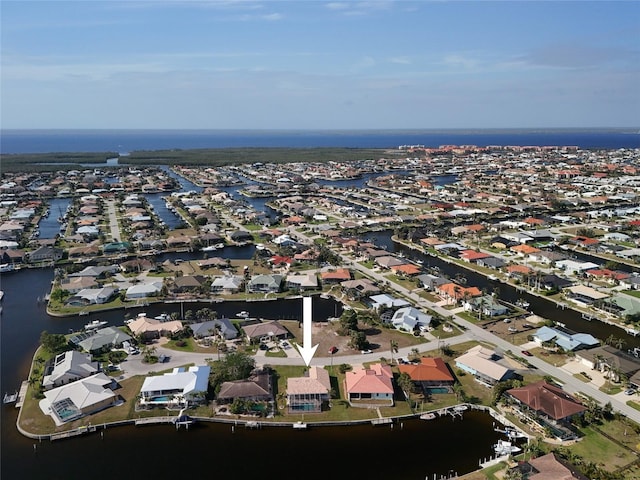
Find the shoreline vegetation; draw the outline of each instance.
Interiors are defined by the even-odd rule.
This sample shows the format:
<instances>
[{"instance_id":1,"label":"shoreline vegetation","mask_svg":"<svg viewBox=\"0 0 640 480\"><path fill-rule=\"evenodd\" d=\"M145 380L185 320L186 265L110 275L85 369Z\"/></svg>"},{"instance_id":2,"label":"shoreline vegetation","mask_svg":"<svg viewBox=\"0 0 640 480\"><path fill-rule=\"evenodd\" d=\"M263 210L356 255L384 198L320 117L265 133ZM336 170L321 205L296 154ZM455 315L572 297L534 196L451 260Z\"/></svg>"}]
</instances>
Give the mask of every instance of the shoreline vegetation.
<instances>
[{"instance_id":1,"label":"shoreline vegetation","mask_svg":"<svg viewBox=\"0 0 640 480\"><path fill-rule=\"evenodd\" d=\"M406 156L406 152L394 149L370 148L339 148L333 147L299 148L267 147L231 148L154 150L132 151L123 156L117 152L49 153L19 154L2 154L2 167L4 172L27 171L71 170L81 164L94 164L106 167L119 167L123 164L104 165L107 160L117 158L126 165L174 165L178 164L188 166L221 166L256 163L267 163L282 164L296 162L324 163L333 161L342 162L377 160L381 154L397 156Z\"/></svg>"}]
</instances>

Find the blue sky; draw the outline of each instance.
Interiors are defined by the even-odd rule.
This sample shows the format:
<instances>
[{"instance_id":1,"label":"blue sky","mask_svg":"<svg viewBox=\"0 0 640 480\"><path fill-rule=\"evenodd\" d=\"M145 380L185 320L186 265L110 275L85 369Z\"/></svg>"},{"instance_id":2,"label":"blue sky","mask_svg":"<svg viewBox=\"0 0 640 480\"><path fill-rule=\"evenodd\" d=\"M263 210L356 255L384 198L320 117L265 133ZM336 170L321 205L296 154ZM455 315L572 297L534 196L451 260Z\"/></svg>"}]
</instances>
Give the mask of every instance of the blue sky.
<instances>
[{"instance_id":1,"label":"blue sky","mask_svg":"<svg viewBox=\"0 0 640 480\"><path fill-rule=\"evenodd\" d=\"M126 1L1 1L1 128L347 129L587 127L640 127L640 2L634 1L355 1Z\"/></svg>"}]
</instances>

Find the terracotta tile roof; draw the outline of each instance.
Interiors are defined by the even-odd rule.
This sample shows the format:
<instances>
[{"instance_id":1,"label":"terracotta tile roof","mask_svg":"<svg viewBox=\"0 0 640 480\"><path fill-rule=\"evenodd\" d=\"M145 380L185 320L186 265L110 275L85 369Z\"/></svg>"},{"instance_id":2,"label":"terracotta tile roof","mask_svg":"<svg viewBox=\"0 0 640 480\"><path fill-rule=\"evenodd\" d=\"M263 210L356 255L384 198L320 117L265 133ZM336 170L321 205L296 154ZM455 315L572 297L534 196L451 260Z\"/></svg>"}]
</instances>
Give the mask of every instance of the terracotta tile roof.
<instances>
[{"instance_id":1,"label":"terracotta tile roof","mask_svg":"<svg viewBox=\"0 0 640 480\"><path fill-rule=\"evenodd\" d=\"M405 364L398 366L400 373L407 373L413 381L428 381L453 382L454 379L442 358L437 358L423 357L420 364L416 365L410 364Z\"/></svg>"},{"instance_id":2,"label":"terracotta tile roof","mask_svg":"<svg viewBox=\"0 0 640 480\"><path fill-rule=\"evenodd\" d=\"M537 412L542 413L555 420L560 420L583 412L587 409L570 395L558 387L551 385L544 381L540 381L523 387L507 390L507 393L517 399Z\"/></svg>"}]
</instances>

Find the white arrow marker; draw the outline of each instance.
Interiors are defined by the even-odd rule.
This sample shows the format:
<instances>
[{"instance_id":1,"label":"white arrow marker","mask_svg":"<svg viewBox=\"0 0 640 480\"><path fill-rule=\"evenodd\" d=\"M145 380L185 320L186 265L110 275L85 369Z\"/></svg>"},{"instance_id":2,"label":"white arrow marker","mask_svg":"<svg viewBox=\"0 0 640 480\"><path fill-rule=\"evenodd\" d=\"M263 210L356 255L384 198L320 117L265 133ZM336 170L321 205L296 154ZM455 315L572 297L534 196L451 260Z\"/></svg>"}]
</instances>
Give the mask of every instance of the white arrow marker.
<instances>
[{"instance_id":1,"label":"white arrow marker","mask_svg":"<svg viewBox=\"0 0 640 480\"><path fill-rule=\"evenodd\" d=\"M314 355L318 345L312 346L312 297L303 297L303 347L296 343L297 349L308 367Z\"/></svg>"}]
</instances>

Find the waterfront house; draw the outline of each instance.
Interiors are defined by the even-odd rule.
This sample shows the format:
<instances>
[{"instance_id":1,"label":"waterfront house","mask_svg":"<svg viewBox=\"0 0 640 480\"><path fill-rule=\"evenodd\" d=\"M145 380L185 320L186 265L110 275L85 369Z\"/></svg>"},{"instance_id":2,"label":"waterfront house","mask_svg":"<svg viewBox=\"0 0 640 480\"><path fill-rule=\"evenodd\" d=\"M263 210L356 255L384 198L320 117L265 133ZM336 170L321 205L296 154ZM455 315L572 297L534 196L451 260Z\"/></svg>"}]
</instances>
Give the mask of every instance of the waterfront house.
<instances>
[{"instance_id":1,"label":"waterfront house","mask_svg":"<svg viewBox=\"0 0 640 480\"><path fill-rule=\"evenodd\" d=\"M270 372L266 370L255 370L248 379L223 382L215 399L219 403L231 404L236 400L242 400L246 402L269 402L273 400L273 395L272 378Z\"/></svg>"},{"instance_id":2,"label":"waterfront house","mask_svg":"<svg viewBox=\"0 0 640 480\"><path fill-rule=\"evenodd\" d=\"M237 293L243 290L245 281L243 276L237 275L228 274L214 277L211 284L211 292L217 294L232 294Z\"/></svg>"},{"instance_id":3,"label":"waterfront house","mask_svg":"<svg viewBox=\"0 0 640 480\"><path fill-rule=\"evenodd\" d=\"M607 293L603 293L593 288L583 285L576 285L574 286L570 286L564 289L563 292L566 298L578 305L584 307L588 307L597 302L607 298L611 295Z\"/></svg>"},{"instance_id":4,"label":"waterfront house","mask_svg":"<svg viewBox=\"0 0 640 480\"><path fill-rule=\"evenodd\" d=\"M482 295L481 290L476 287L464 287L454 282L450 282L438 286L436 289L436 293L444 300L450 303L455 304L463 300Z\"/></svg>"},{"instance_id":5,"label":"waterfront house","mask_svg":"<svg viewBox=\"0 0 640 480\"><path fill-rule=\"evenodd\" d=\"M586 261L580 261L569 259L561 260L555 262L555 266L563 270L568 275L580 275L584 272L591 269L599 268L599 265L595 263Z\"/></svg>"},{"instance_id":6,"label":"waterfront house","mask_svg":"<svg viewBox=\"0 0 640 480\"><path fill-rule=\"evenodd\" d=\"M84 353L74 350L70 350L57 355L45 365L42 385L45 390L49 390L56 387L76 381L82 378L86 378L99 372L99 363L91 361L91 354Z\"/></svg>"},{"instance_id":7,"label":"waterfront house","mask_svg":"<svg viewBox=\"0 0 640 480\"><path fill-rule=\"evenodd\" d=\"M304 291L307 290L314 290L319 288L319 283L318 278L316 274L312 272L308 273L292 274L286 277L286 288L289 289Z\"/></svg>"},{"instance_id":8,"label":"waterfront house","mask_svg":"<svg viewBox=\"0 0 640 480\"><path fill-rule=\"evenodd\" d=\"M72 277L88 277L96 279L104 279L107 275L116 273L120 268L116 265L112 266L90 266L86 267L80 271L72 273L67 276Z\"/></svg>"},{"instance_id":9,"label":"waterfront house","mask_svg":"<svg viewBox=\"0 0 640 480\"><path fill-rule=\"evenodd\" d=\"M63 256L63 250L59 248L48 246L43 246L35 250L26 254L29 263L35 263L47 261L52 262L60 260Z\"/></svg>"},{"instance_id":10,"label":"waterfront house","mask_svg":"<svg viewBox=\"0 0 640 480\"><path fill-rule=\"evenodd\" d=\"M499 302L491 295L485 295L478 297L472 297L463 302L464 311L470 311L481 312L482 317L491 317L505 315L509 312L509 308Z\"/></svg>"},{"instance_id":11,"label":"waterfront house","mask_svg":"<svg viewBox=\"0 0 640 480\"><path fill-rule=\"evenodd\" d=\"M174 278L172 282L173 284L169 290L173 293L182 293L191 292L189 293L197 292L200 290L207 279L207 277L200 275L182 275Z\"/></svg>"},{"instance_id":12,"label":"waterfront house","mask_svg":"<svg viewBox=\"0 0 640 480\"><path fill-rule=\"evenodd\" d=\"M208 390L210 367L206 365L198 365L187 368L182 367L176 368L168 373L146 377L141 388L139 402L141 406L166 407L185 407L191 403L200 403L205 396Z\"/></svg>"},{"instance_id":13,"label":"waterfront house","mask_svg":"<svg viewBox=\"0 0 640 480\"><path fill-rule=\"evenodd\" d=\"M162 290L163 282L160 278L159 280L154 280L147 282L134 285L128 287L125 294L125 298L128 300L140 299L156 295Z\"/></svg>"},{"instance_id":14,"label":"waterfront house","mask_svg":"<svg viewBox=\"0 0 640 480\"><path fill-rule=\"evenodd\" d=\"M247 289L249 293L276 293L280 291L283 279L283 275L277 274L259 274L251 277L247 285Z\"/></svg>"},{"instance_id":15,"label":"waterfront house","mask_svg":"<svg viewBox=\"0 0 640 480\"><path fill-rule=\"evenodd\" d=\"M419 364L409 363L411 364L402 364L398 366L400 373L406 373L411 378L412 382L426 394L430 393L430 388L438 389L437 391L451 390L455 382L455 379L443 359L439 357L422 357Z\"/></svg>"},{"instance_id":16,"label":"waterfront house","mask_svg":"<svg viewBox=\"0 0 640 480\"><path fill-rule=\"evenodd\" d=\"M331 385L329 373L327 370L321 367L311 366L303 377L289 377L287 380L287 406L289 413L318 413L322 411L324 405L327 405L330 399Z\"/></svg>"},{"instance_id":17,"label":"waterfront house","mask_svg":"<svg viewBox=\"0 0 640 480\"><path fill-rule=\"evenodd\" d=\"M127 325L131 332L136 336L140 336L144 338L158 338L162 336L178 333L183 329L183 325L181 321L176 320L164 321L153 318L149 318L144 314L139 314L136 319L130 321Z\"/></svg>"},{"instance_id":18,"label":"waterfront house","mask_svg":"<svg viewBox=\"0 0 640 480\"><path fill-rule=\"evenodd\" d=\"M249 343L265 343L276 340L289 338L290 334L291 333L277 321L267 321L243 326L244 333Z\"/></svg>"},{"instance_id":19,"label":"waterfront house","mask_svg":"<svg viewBox=\"0 0 640 480\"><path fill-rule=\"evenodd\" d=\"M130 249L132 245L128 242L111 242L103 245L103 253L106 254L125 253Z\"/></svg>"},{"instance_id":20,"label":"waterfront house","mask_svg":"<svg viewBox=\"0 0 640 480\"><path fill-rule=\"evenodd\" d=\"M39 407L44 414L50 416L57 426L115 405L118 399L113 391L117 385L113 379L103 373L96 374L65 385L60 386L44 392L45 398L39 401Z\"/></svg>"},{"instance_id":21,"label":"waterfront house","mask_svg":"<svg viewBox=\"0 0 640 480\"><path fill-rule=\"evenodd\" d=\"M367 407L372 404L393 406L394 402L393 395L394 390L392 381L393 374L390 366L378 363L371 365L367 368L363 366L359 369L355 369L345 373L345 390L347 399L352 406L358 406Z\"/></svg>"},{"instance_id":22,"label":"waterfront house","mask_svg":"<svg viewBox=\"0 0 640 480\"><path fill-rule=\"evenodd\" d=\"M416 277L419 281L421 286L426 290L431 291L437 290L438 286L451 282L448 278L442 276L438 276L431 274L423 274Z\"/></svg>"},{"instance_id":23,"label":"waterfront house","mask_svg":"<svg viewBox=\"0 0 640 480\"><path fill-rule=\"evenodd\" d=\"M521 387L509 389L505 393L520 416L528 419L534 424L542 428L549 427L556 437L571 439L573 435L569 427L574 416L581 416L587 409L578 400L560 388L543 380Z\"/></svg>"},{"instance_id":24,"label":"waterfront house","mask_svg":"<svg viewBox=\"0 0 640 480\"><path fill-rule=\"evenodd\" d=\"M352 280L344 281L340 283L342 289L348 297L356 299L367 297L371 295L380 293L380 288L371 280L367 278L361 278Z\"/></svg>"},{"instance_id":25,"label":"waterfront house","mask_svg":"<svg viewBox=\"0 0 640 480\"><path fill-rule=\"evenodd\" d=\"M421 327L426 328L431 324L432 316L422 312L411 306L407 306L396 310L390 320L391 324L398 330L409 332L413 332L417 330Z\"/></svg>"},{"instance_id":26,"label":"waterfront house","mask_svg":"<svg viewBox=\"0 0 640 480\"><path fill-rule=\"evenodd\" d=\"M231 340L237 338L238 334L238 331L228 318L220 318L198 323L194 323L189 325L193 333L194 338L200 338L209 337L218 334L226 340Z\"/></svg>"},{"instance_id":27,"label":"waterfront house","mask_svg":"<svg viewBox=\"0 0 640 480\"><path fill-rule=\"evenodd\" d=\"M118 328L110 326L88 332L84 332L78 335L74 335L70 338L70 342L77 347L92 354L102 353L108 351L113 348L120 348L126 342L132 340L132 337Z\"/></svg>"},{"instance_id":28,"label":"waterfront house","mask_svg":"<svg viewBox=\"0 0 640 480\"><path fill-rule=\"evenodd\" d=\"M84 289L97 288L98 284L94 278L88 277L74 277L72 278L68 277L60 280L60 289L65 290L71 294L75 294Z\"/></svg>"},{"instance_id":29,"label":"waterfront house","mask_svg":"<svg viewBox=\"0 0 640 480\"><path fill-rule=\"evenodd\" d=\"M474 376L477 381L483 384L491 386L498 382L511 378L514 372L509 368L497 363L500 359L495 351L481 345L477 345L466 352L455 360L456 367Z\"/></svg>"},{"instance_id":30,"label":"waterfront house","mask_svg":"<svg viewBox=\"0 0 640 480\"><path fill-rule=\"evenodd\" d=\"M103 287L101 288L87 288L79 291L67 300L67 305L78 306L82 306L107 303L118 293L118 289L113 287Z\"/></svg>"},{"instance_id":31,"label":"waterfront house","mask_svg":"<svg viewBox=\"0 0 640 480\"><path fill-rule=\"evenodd\" d=\"M509 478L520 478L528 480L591 480L585 476L573 465L560 457L554 451L550 453L528 460L518 462L516 466L509 468L512 476Z\"/></svg>"}]
</instances>

